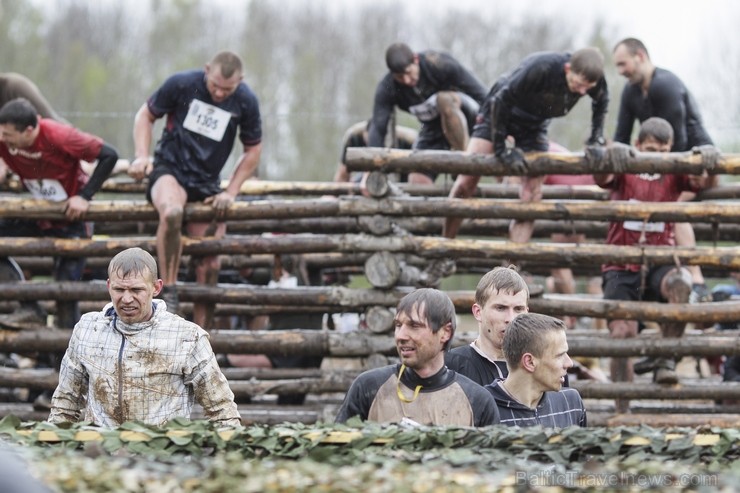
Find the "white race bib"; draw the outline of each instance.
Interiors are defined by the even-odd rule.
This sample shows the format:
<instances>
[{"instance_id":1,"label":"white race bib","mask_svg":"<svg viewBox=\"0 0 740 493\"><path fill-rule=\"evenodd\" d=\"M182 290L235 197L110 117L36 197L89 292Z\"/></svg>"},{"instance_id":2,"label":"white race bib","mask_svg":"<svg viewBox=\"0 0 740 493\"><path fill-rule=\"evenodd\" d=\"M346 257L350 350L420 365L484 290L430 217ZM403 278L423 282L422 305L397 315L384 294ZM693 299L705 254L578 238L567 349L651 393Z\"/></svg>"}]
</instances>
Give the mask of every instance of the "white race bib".
<instances>
[{"instance_id":1,"label":"white race bib","mask_svg":"<svg viewBox=\"0 0 740 493\"><path fill-rule=\"evenodd\" d=\"M665 229L665 222L653 222L631 221L623 221L623 228L626 230L641 232L644 231L647 233L663 233Z\"/></svg>"},{"instance_id":2,"label":"white race bib","mask_svg":"<svg viewBox=\"0 0 740 493\"><path fill-rule=\"evenodd\" d=\"M59 181L54 179L23 179L23 182L34 198L55 201L63 201L69 197Z\"/></svg>"},{"instance_id":3,"label":"white race bib","mask_svg":"<svg viewBox=\"0 0 740 493\"><path fill-rule=\"evenodd\" d=\"M439 113L437 105L437 94L435 93L422 103L409 107L409 112L418 118L422 122L427 122L433 120L439 116Z\"/></svg>"},{"instance_id":4,"label":"white race bib","mask_svg":"<svg viewBox=\"0 0 740 493\"><path fill-rule=\"evenodd\" d=\"M194 99L191 103L183 125L186 129L220 143L232 116L231 113L210 104Z\"/></svg>"},{"instance_id":5,"label":"white race bib","mask_svg":"<svg viewBox=\"0 0 740 493\"><path fill-rule=\"evenodd\" d=\"M628 221L623 221L623 228L626 230L641 232L643 231L647 233L663 233L665 230L665 222L647 222L632 220ZM641 201L634 199L630 199L629 202L635 203Z\"/></svg>"}]
</instances>

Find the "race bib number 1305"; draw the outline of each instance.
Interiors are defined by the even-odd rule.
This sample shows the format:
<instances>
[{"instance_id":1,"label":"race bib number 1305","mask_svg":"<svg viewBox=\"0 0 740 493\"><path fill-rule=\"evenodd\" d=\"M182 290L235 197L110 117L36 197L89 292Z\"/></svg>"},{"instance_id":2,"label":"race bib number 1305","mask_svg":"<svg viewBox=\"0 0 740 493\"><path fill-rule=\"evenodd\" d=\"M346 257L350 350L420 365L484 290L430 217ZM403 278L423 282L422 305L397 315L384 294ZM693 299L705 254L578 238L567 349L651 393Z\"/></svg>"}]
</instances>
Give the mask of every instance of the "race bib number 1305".
<instances>
[{"instance_id":1,"label":"race bib number 1305","mask_svg":"<svg viewBox=\"0 0 740 493\"><path fill-rule=\"evenodd\" d=\"M184 128L198 134L202 135L215 141L220 142L223 137L232 115L226 111L210 104L197 100L192 100L188 113L184 121Z\"/></svg>"}]
</instances>

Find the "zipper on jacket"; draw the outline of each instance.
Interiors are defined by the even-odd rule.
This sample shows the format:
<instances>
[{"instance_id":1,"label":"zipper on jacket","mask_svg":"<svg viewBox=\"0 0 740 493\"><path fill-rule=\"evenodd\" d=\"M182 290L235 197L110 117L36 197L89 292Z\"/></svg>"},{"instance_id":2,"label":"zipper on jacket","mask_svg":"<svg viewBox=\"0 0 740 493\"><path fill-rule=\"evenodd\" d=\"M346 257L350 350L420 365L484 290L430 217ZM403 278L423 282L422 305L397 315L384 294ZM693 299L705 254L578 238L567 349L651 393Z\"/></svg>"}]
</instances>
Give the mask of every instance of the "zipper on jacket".
<instances>
[{"instance_id":1,"label":"zipper on jacket","mask_svg":"<svg viewBox=\"0 0 740 493\"><path fill-rule=\"evenodd\" d=\"M118 355L118 399L119 407L121 415L120 416L123 421L123 419L123 366L123 351L125 344L126 339L124 334L119 331L122 339ZM115 318L114 320L114 327L115 325Z\"/></svg>"}]
</instances>

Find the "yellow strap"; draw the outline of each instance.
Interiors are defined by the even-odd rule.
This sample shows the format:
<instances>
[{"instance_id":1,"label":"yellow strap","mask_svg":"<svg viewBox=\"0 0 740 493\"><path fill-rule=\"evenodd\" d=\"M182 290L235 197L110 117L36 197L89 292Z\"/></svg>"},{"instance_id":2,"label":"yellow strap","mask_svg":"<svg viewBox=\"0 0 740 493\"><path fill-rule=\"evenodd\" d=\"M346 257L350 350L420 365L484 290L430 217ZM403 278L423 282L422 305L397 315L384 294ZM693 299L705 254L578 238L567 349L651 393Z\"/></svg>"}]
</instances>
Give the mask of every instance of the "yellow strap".
<instances>
[{"instance_id":1,"label":"yellow strap","mask_svg":"<svg viewBox=\"0 0 740 493\"><path fill-rule=\"evenodd\" d=\"M402 402L409 403L413 402L417 397L422 388L422 385L417 385L414 391L413 397L411 399L407 399L403 394L401 388L401 377L405 369L405 364L402 364L400 368L399 373L397 379L397 394L399 398Z\"/></svg>"}]
</instances>

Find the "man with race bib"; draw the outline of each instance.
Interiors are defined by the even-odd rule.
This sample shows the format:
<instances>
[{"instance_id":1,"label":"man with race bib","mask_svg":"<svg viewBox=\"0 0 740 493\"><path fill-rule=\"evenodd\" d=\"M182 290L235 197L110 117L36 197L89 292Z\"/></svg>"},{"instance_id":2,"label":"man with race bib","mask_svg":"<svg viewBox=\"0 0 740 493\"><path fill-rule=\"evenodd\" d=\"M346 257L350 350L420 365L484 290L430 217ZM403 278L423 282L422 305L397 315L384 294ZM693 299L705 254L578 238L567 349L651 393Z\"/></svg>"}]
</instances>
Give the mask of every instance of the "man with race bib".
<instances>
[{"instance_id":1,"label":"man with race bib","mask_svg":"<svg viewBox=\"0 0 740 493\"><path fill-rule=\"evenodd\" d=\"M201 201L212 205L218 219L222 218L235 199L243 182L252 176L258 165L261 153L261 121L258 99L243 81L242 60L233 52L220 52L207 63L204 70L191 70L171 75L137 112L134 124L135 159L129 169L129 175L138 180L149 177L147 198L158 211L159 219L156 242L159 267L164 286L160 297L166 302L168 311L177 312L178 302L176 283L181 259L183 214L186 203ZM220 267L218 255L202 257L195 267L196 282L203 284L216 284ZM186 225L188 234L195 237L210 236L222 238L226 230L225 222L215 220L210 223L191 222ZM220 187L220 175L234 146L237 134L243 146L226 190ZM213 304L195 303L192 321L206 329L211 327ZM152 158L150 152L154 121L165 116L167 122Z\"/></svg>"},{"instance_id":2,"label":"man with race bib","mask_svg":"<svg viewBox=\"0 0 740 493\"><path fill-rule=\"evenodd\" d=\"M34 198L59 202L66 218L64 221L36 220L32 221L10 218L0 220L0 235L14 237L37 236L48 236L62 238L88 238L92 236L91 225L84 221L91 199L111 173L118 159L117 151L100 138L59 122L39 116L36 108L26 98L16 98L6 103L0 110L0 156L10 170L17 174ZM67 257L55 257L53 277L58 281L81 280L85 258ZM72 328L79 319L79 310L76 302L61 302L57 302L56 325L63 328ZM38 315L39 309L37 302L24 302L21 314L27 313ZM98 164L90 177L81 169L81 161L93 162L97 160ZM6 178L2 175L0 181Z\"/></svg>"}]
</instances>

